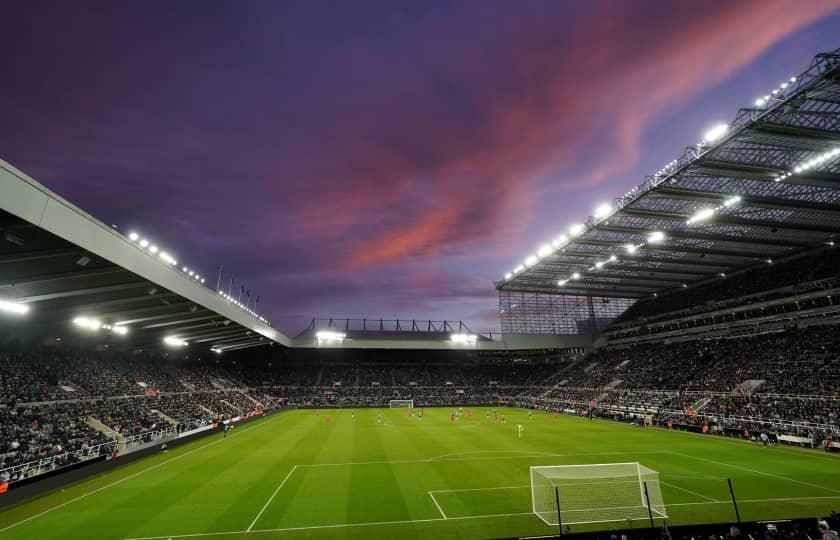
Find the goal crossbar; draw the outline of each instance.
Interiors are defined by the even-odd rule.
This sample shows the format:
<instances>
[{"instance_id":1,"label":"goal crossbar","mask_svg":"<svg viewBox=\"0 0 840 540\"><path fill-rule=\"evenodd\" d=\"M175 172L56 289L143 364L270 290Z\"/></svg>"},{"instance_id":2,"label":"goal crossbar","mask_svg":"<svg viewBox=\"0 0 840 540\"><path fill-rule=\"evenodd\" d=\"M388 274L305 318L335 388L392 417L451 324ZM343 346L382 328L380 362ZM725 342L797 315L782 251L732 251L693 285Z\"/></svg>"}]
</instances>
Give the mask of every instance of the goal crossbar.
<instances>
[{"instance_id":1,"label":"goal crossbar","mask_svg":"<svg viewBox=\"0 0 840 540\"><path fill-rule=\"evenodd\" d=\"M414 409L414 403L413 399L405 400L397 399L393 399L389 401L389 408L407 408Z\"/></svg>"}]
</instances>

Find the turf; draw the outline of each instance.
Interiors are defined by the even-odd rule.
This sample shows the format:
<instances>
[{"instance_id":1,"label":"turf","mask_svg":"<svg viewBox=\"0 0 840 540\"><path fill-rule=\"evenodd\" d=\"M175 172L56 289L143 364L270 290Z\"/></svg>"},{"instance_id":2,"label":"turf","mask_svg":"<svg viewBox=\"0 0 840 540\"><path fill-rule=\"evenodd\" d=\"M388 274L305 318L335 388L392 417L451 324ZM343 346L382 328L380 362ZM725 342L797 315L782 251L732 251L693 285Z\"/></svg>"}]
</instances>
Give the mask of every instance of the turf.
<instances>
[{"instance_id":1,"label":"turf","mask_svg":"<svg viewBox=\"0 0 840 540\"><path fill-rule=\"evenodd\" d=\"M530 513L529 466L636 461L661 473L662 491L672 524L734 521L726 479L731 477L743 520L825 515L840 507L840 459L819 452L785 447L767 447L735 440L537 413L529 420L525 411L505 409L507 424L488 422L484 409L473 409L473 417L450 422L448 409L427 409L425 419L408 418L404 409L384 410L363 409L322 411L288 411L241 426L225 439L215 435L139 461L0 512L0 539L151 538L248 539L289 538L479 538L550 534L556 531ZM516 423L525 424L524 438L516 437Z\"/></svg>"}]
</instances>

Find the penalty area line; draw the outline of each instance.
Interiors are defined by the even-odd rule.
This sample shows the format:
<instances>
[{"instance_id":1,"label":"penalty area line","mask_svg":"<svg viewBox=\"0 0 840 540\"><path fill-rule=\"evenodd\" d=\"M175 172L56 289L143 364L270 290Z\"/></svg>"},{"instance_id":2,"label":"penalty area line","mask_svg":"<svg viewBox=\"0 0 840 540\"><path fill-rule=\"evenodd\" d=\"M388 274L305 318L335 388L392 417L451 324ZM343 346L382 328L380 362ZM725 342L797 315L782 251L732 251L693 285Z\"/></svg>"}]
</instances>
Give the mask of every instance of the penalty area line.
<instances>
[{"instance_id":1,"label":"penalty area line","mask_svg":"<svg viewBox=\"0 0 840 540\"><path fill-rule=\"evenodd\" d=\"M245 532L250 532L261 516L273 500L277 494L284 485L289 479L296 470L297 470L298 466L296 464L288 473L269 498L249 526Z\"/></svg>"},{"instance_id":2,"label":"penalty area line","mask_svg":"<svg viewBox=\"0 0 840 540\"><path fill-rule=\"evenodd\" d=\"M434 496L431 490L427 492L431 498L440 513L443 518L444 519L448 519L446 515L442 509L440 505Z\"/></svg>"}]
</instances>

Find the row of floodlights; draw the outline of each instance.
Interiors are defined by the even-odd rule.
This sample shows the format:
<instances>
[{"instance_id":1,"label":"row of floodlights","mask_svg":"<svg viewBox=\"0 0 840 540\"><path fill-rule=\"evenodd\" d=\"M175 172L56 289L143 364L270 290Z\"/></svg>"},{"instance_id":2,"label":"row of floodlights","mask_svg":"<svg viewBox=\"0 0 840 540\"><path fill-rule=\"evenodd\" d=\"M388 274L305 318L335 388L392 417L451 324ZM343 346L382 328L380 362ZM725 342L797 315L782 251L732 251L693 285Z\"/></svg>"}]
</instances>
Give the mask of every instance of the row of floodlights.
<instances>
[{"instance_id":1,"label":"row of floodlights","mask_svg":"<svg viewBox=\"0 0 840 540\"><path fill-rule=\"evenodd\" d=\"M162 250L156 245L136 232L130 232L128 236L129 240L143 250L147 251L152 255L156 255L163 263L175 267L179 266L177 260L167 252ZM205 284L205 279L201 277L198 273L185 266L181 269L187 276Z\"/></svg>"},{"instance_id":2,"label":"row of floodlights","mask_svg":"<svg viewBox=\"0 0 840 540\"><path fill-rule=\"evenodd\" d=\"M4 300L0 299L0 311L17 315L24 315L28 313L30 309L28 305L22 303Z\"/></svg>"},{"instance_id":3,"label":"row of floodlights","mask_svg":"<svg viewBox=\"0 0 840 540\"><path fill-rule=\"evenodd\" d=\"M528 256L523 263L504 275L504 280L509 280L526 269L534 266L543 258L548 256L568 243L570 239L581 235L586 229L586 225L578 223L569 227L568 234L561 234L550 243L544 244L538 248L536 254ZM729 124L718 124L707 131L704 136L703 144L712 143L722 138L729 130ZM610 217L616 210L613 204L603 203L594 208L593 216L598 220L604 220ZM673 160L657 172L656 177L664 174L677 165L677 161ZM631 190L627 195L631 194L635 190Z\"/></svg>"},{"instance_id":4,"label":"row of floodlights","mask_svg":"<svg viewBox=\"0 0 840 540\"><path fill-rule=\"evenodd\" d=\"M759 98L755 102L755 107L763 107L769 103L771 99L789 87L789 86L797 81L797 77L792 77L787 81L782 83L775 89L771 93Z\"/></svg>"},{"instance_id":5,"label":"row of floodlights","mask_svg":"<svg viewBox=\"0 0 840 540\"><path fill-rule=\"evenodd\" d=\"M318 344L341 344L346 338L346 334L341 332L326 330L321 331L317 331L315 337ZM452 343L460 345L475 345L478 338L476 334L458 333L454 333L449 336Z\"/></svg>"},{"instance_id":6,"label":"row of floodlights","mask_svg":"<svg viewBox=\"0 0 840 540\"><path fill-rule=\"evenodd\" d=\"M223 291L219 290L218 292L220 296L221 296L233 304L238 307L267 324L269 322L253 310L232 296L228 294Z\"/></svg>"},{"instance_id":7,"label":"row of floodlights","mask_svg":"<svg viewBox=\"0 0 840 540\"><path fill-rule=\"evenodd\" d=\"M98 320L98 319L86 317L77 317L73 319L73 324L83 329L94 332L101 330L105 330L115 334L123 336L128 334L128 328L124 326L105 324Z\"/></svg>"}]
</instances>

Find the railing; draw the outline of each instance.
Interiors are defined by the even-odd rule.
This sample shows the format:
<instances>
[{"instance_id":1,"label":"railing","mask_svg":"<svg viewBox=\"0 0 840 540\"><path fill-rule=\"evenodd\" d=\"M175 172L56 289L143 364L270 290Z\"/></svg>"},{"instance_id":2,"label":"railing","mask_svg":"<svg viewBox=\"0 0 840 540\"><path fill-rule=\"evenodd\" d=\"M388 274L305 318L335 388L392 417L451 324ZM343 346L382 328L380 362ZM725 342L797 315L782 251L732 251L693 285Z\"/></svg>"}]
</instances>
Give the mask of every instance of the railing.
<instances>
[{"instance_id":1,"label":"railing","mask_svg":"<svg viewBox=\"0 0 840 540\"><path fill-rule=\"evenodd\" d=\"M139 445L161 439L167 436L173 436L177 435L178 431L174 426L164 429L159 429L148 431L125 437L125 448L129 449Z\"/></svg>"},{"instance_id":2,"label":"railing","mask_svg":"<svg viewBox=\"0 0 840 540\"><path fill-rule=\"evenodd\" d=\"M116 441L110 441L92 447L66 452L11 466L0 470L0 481L7 479L12 483L85 461L113 453L116 448Z\"/></svg>"}]
</instances>

